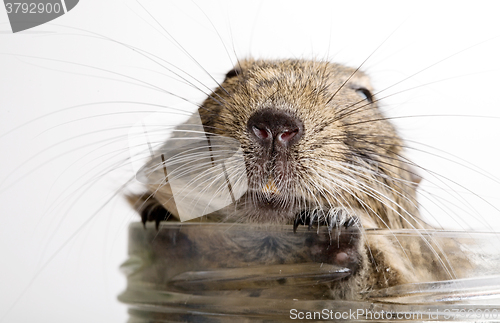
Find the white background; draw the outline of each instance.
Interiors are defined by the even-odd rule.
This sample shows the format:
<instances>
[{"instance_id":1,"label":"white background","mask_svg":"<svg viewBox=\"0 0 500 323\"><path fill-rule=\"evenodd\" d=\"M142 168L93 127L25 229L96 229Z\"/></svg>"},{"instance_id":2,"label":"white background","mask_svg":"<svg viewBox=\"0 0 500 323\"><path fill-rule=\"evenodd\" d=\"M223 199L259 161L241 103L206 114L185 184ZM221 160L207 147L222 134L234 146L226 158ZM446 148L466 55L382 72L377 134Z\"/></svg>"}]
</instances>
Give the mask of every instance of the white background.
<instances>
[{"instance_id":1,"label":"white background","mask_svg":"<svg viewBox=\"0 0 500 323\"><path fill-rule=\"evenodd\" d=\"M499 194L498 140L500 133L499 73L500 41L499 7L493 2L415 2L331 1L325 2L261 1L199 2L82 0L71 12L50 23L19 34L11 34L5 9L0 9L0 253L0 314L5 322L125 322L126 310L115 298L125 287L125 279L117 268L126 258L127 223L138 218L127 206L122 196L111 197L134 173L127 161L127 134L129 127L152 111L161 111L175 117L173 111L146 104L158 104L193 111L196 106L166 93L171 92L194 103L201 102L204 93L182 83L166 69L173 66L190 75L189 81L206 92L216 84L206 72L220 82L238 57L328 59L357 67L367 58L361 69L371 75L380 97L387 96L382 106L389 116L415 116L395 120L403 136L409 140L411 158L423 168L422 193L422 209L431 222L450 228L491 230L500 228ZM165 60L161 65L152 62L140 50Z\"/></svg>"}]
</instances>

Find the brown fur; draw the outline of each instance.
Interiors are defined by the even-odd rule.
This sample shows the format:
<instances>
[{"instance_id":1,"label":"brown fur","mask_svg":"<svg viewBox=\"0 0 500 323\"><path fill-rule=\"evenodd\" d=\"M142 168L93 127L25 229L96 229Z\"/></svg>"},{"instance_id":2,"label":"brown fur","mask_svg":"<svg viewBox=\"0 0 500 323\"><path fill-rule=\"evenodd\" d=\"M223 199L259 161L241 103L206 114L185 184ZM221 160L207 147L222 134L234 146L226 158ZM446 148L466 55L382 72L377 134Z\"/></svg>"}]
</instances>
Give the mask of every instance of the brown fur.
<instances>
[{"instance_id":1,"label":"brown fur","mask_svg":"<svg viewBox=\"0 0 500 323\"><path fill-rule=\"evenodd\" d=\"M245 155L249 190L236 204L200 220L271 224L292 224L303 209L336 208L345 209L349 217L358 217L364 230L379 228L395 230L429 228L419 217L416 195L418 177L410 163L404 156L403 143L392 124L382 115L367 76L361 72L341 65L318 61L293 60L271 61L250 59L240 62L221 85L207 98L198 111L206 132L233 138L239 142ZM355 298L364 290L429 279L433 277L425 261L417 266L405 260L420 256L421 245L402 246L397 240L390 240L383 236L362 236L357 251L360 265L354 277L332 287L332 298ZM246 123L255 112L266 108L282 111L301 120L304 128L303 137L287 152L285 167L263 169L258 161L262 153L249 136ZM179 217L168 183L148 185L149 192L133 201L140 212L152 204L159 203L175 217ZM280 193L272 207L264 207L256 201L271 176L276 179L276 188ZM142 219L153 220L149 215ZM172 139L166 145L174 144ZM360 93L365 92L366 100Z\"/></svg>"}]
</instances>

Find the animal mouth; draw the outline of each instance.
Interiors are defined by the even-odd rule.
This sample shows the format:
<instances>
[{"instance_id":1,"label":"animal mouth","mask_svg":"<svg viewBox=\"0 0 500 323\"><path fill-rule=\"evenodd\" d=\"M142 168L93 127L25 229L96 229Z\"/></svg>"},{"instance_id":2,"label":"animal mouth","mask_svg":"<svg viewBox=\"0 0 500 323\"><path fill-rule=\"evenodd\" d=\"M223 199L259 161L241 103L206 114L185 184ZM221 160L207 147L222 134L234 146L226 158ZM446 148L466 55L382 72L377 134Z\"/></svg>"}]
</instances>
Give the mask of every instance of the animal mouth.
<instances>
[{"instance_id":1,"label":"animal mouth","mask_svg":"<svg viewBox=\"0 0 500 323\"><path fill-rule=\"evenodd\" d=\"M255 208L255 211L260 211L265 212L268 216L272 216L272 214L281 214L290 212L294 208L295 202L295 198L289 193L287 189L279 187L270 179L266 184L257 189L248 192L250 201L250 207Z\"/></svg>"},{"instance_id":2,"label":"animal mouth","mask_svg":"<svg viewBox=\"0 0 500 323\"><path fill-rule=\"evenodd\" d=\"M279 195L274 194L270 193L272 194L267 194L257 195L256 201L258 205L268 209L273 208L283 208L284 204L280 201L282 200Z\"/></svg>"},{"instance_id":3,"label":"animal mouth","mask_svg":"<svg viewBox=\"0 0 500 323\"><path fill-rule=\"evenodd\" d=\"M245 199L245 209L250 212L263 212L267 214L266 217L274 214L280 217L294 209L297 204L299 199L303 200L304 196L297 196L296 179L290 166L279 162L274 161L267 163L272 165L267 169L264 167L256 167L258 171L247 171L249 175L248 188Z\"/></svg>"}]
</instances>

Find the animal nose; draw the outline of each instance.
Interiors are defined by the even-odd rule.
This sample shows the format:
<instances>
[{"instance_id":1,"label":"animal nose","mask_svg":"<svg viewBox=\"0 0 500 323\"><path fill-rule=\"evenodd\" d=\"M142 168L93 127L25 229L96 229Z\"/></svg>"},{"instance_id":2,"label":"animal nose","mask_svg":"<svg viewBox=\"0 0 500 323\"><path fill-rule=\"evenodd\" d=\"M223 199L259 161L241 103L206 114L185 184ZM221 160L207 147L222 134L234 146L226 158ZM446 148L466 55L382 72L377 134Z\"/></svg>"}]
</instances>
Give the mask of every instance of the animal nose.
<instances>
[{"instance_id":1,"label":"animal nose","mask_svg":"<svg viewBox=\"0 0 500 323\"><path fill-rule=\"evenodd\" d=\"M267 108L258 111L251 116L247 124L247 129L252 139L264 147L271 145L285 147L290 147L299 141L303 134L303 124L298 118L286 112L277 110L276 109Z\"/></svg>"}]
</instances>

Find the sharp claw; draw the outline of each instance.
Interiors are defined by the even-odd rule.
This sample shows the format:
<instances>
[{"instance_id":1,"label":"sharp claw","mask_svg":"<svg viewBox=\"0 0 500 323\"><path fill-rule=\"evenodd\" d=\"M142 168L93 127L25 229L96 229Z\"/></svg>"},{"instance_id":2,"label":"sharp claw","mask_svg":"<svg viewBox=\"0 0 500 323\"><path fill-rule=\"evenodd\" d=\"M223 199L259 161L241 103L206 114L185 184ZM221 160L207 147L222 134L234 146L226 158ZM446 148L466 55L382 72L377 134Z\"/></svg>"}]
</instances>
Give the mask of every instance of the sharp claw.
<instances>
[{"instance_id":1,"label":"sharp claw","mask_svg":"<svg viewBox=\"0 0 500 323\"><path fill-rule=\"evenodd\" d=\"M293 228L294 233L296 233L296 231L299 225L305 225L308 217L308 213L305 211L301 211L297 216L294 221Z\"/></svg>"},{"instance_id":2,"label":"sharp claw","mask_svg":"<svg viewBox=\"0 0 500 323\"><path fill-rule=\"evenodd\" d=\"M309 221L308 230L311 230L313 226L313 224L316 218L316 212L312 213L311 213L309 217Z\"/></svg>"},{"instance_id":3,"label":"sharp claw","mask_svg":"<svg viewBox=\"0 0 500 323\"><path fill-rule=\"evenodd\" d=\"M345 222L347 223L344 223L344 227L347 228L353 226L357 226L359 223L359 219L356 217L352 217L348 219L349 220Z\"/></svg>"},{"instance_id":4,"label":"sharp claw","mask_svg":"<svg viewBox=\"0 0 500 323\"><path fill-rule=\"evenodd\" d=\"M332 231L333 230L334 222L332 218L333 217L328 217L327 219L328 227L329 231Z\"/></svg>"},{"instance_id":5,"label":"sharp claw","mask_svg":"<svg viewBox=\"0 0 500 323\"><path fill-rule=\"evenodd\" d=\"M294 222L293 227L293 232L296 233L297 228L300 224L301 220L300 217L300 213L299 216L297 216Z\"/></svg>"}]
</instances>

